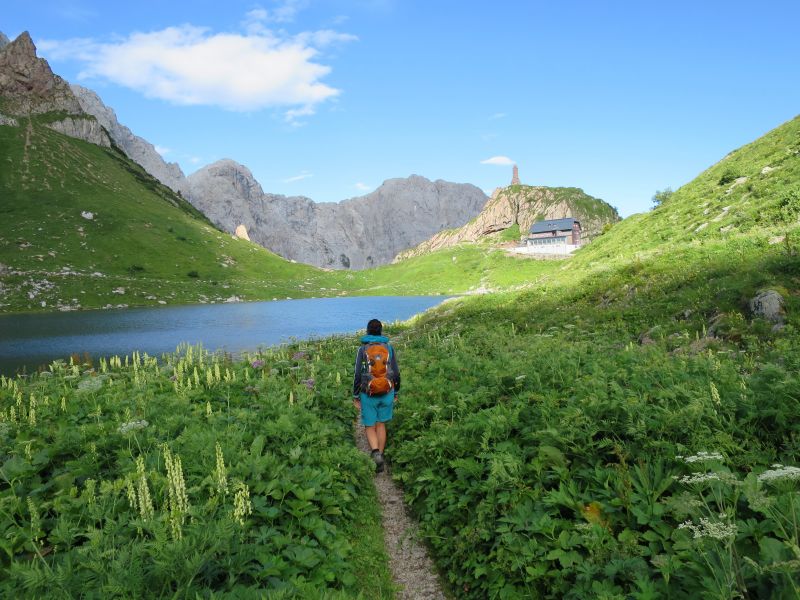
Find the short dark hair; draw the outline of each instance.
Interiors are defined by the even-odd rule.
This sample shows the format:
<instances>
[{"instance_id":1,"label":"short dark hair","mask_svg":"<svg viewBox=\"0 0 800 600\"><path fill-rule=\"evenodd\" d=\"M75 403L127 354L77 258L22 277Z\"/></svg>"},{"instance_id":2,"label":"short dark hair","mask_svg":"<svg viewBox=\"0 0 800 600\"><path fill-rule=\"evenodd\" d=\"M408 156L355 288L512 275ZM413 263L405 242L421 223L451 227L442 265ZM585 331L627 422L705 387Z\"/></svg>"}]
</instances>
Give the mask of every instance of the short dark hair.
<instances>
[{"instance_id":1,"label":"short dark hair","mask_svg":"<svg viewBox=\"0 0 800 600\"><path fill-rule=\"evenodd\" d=\"M367 327L367 335L382 335L382 322L376 319L373 319L368 322Z\"/></svg>"}]
</instances>

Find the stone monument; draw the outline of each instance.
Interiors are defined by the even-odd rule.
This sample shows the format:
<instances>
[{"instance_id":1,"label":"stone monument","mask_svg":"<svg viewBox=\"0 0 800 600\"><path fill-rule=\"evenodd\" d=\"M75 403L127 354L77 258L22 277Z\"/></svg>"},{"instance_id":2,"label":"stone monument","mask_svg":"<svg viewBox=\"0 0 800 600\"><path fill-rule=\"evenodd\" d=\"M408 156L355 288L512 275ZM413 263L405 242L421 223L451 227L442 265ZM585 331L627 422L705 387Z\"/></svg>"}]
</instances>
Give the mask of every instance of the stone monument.
<instances>
[{"instance_id":1,"label":"stone monument","mask_svg":"<svg viewBox=\"0 0 800 600\"><path fill-rule=\"evenodd\" d=\"M516 164L513 167L513 174L512 178L511 185L520 185L520 181L518 172L518 168Z\"/></svg>"}]
</instances>

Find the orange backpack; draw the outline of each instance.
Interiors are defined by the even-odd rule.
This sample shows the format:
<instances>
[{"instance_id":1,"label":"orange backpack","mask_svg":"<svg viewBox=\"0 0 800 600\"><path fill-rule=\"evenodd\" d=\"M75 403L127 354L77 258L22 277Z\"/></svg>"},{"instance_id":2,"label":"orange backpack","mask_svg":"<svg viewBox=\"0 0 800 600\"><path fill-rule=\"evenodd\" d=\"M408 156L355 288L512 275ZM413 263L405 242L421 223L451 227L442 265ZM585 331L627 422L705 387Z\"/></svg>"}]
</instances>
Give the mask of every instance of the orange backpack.
<instances>
[{"instance_id":1,"label":"orange backpack","mask_svg":"<svg viewBox=\"0 0 800 600\"><path fill-rule=\"evenodd\" d=\"M383 343L374 342L368 344L364 350L364 358L361 371L362 375L362 391L370 396L377 396L386 394L394 388L393 379L393 373L391 367L391 355L388 345Z\"/></svg>"}]
</instances>

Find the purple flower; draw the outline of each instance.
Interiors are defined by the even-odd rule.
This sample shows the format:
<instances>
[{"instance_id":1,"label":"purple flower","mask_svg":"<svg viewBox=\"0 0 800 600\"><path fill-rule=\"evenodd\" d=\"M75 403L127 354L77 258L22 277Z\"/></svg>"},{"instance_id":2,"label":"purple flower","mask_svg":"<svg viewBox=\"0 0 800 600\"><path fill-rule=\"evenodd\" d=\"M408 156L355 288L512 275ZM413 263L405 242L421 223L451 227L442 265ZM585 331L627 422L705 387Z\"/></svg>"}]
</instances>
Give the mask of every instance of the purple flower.
<instances>
[{"instance_id":1,"label":"purple flower","mask_svg":"<svg viewBox=\"0 0 800 600\"><path fill-rule=\"evenodd\" d=\"M306 352L302 351L298 351L292 356L292 360L298 360L307 358L307 356Z\"/></svg>"},{"instance_id":2,"label":"purple flower","mask_svg":"<svg viewBox=\"0 0 800 600\"><path fill-rule=\"evenodd\" d=\"M312 378L310 378L301 382L310 390L312 390L316 381Z\"/></svg>"},{"instance_id":3,"label":"purple flower","mask_svg":"<svg viewBox=\"0 0 800 600\"><path fill-rule=\"evenodd\" d=\"M255 360L251 362L251 367L255 369L261 368L265 365L265 361L258 359L260 360Z\"/></svg>"}]
</instances>

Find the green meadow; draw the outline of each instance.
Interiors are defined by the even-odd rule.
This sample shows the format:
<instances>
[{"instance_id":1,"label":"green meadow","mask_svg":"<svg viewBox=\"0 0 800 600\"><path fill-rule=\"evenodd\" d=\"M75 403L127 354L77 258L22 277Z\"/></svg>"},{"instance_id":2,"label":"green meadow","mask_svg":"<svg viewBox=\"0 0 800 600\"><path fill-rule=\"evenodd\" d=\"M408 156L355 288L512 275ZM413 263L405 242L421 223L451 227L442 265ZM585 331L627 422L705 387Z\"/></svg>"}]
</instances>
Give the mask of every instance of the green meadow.
<instances>
[{"instance_id":1,"label":"green meadow","mask_svg":"<svg viewBox=\"0 0 800 600\"><path fill-rule=\"evenodd\" d=\"M390 427L387 457L453 598L797 598L800 593L800 320L800 119L794 119L720 161L650 211L615 225L568 261L540 262L506 257L484 245L466 246L362 273L306 272L311 285L370 293L440 293L483 286L506 291L457 298L390 331L403 372L403 394ZM384 554L364 533L380 528L368 461L353 448L349 379L356 339L343 336L265 352L238 362L189 348L157 360L136 355L94 365L54 363L46 372L2 381L0 396L2 572L0 590L26 597L86 595L176 597L393 597ZM186 227L180 235L197 241L179 270L163 276L177 281L201 247L217 258L221 241L238 264L215 271L219 285L245 281L273 256L199 225L187 207L154 197L166 213L151 226ZM782 312L770 321L754 311L750 300L767 289L782 297ZM75 208L98 211L96 222L73 221L85 231L104 222L101 199L95 204L74 201ZM12 264L7 253L22 253L16 239L7 238L2 262L34 269L38 260ZM80 145L91 161L111 160L109 153ZM32 219L18 236L34 248ZM0 128L3 136L21 135L22 129Z\"/></svg>"}]
</instances>

